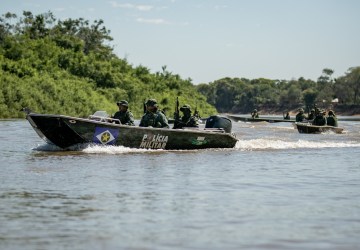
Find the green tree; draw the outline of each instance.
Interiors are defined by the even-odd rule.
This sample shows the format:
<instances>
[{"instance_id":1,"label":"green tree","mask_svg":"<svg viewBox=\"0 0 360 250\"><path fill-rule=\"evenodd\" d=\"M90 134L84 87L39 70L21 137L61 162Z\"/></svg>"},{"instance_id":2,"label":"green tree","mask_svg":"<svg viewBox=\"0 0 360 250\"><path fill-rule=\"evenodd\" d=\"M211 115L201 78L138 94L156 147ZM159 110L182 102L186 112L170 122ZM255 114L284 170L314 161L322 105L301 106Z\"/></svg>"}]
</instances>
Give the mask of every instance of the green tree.
<instances>
[{"instance_id":1,"label":"green tree","mask_svg":"<svg viewBox=\"0 0 360 250\"><path fill-rule=\"evenodd\" d=\"M27 106L36 111L48 113L57 113L80 116L86 116L99 109L114 113L117 109L115 102L122 99L128 100L131 108L136 117L140 117L143 113L143 101L148 98L156 98L164 110L173 110L177 95L182 102L198 108L203 116L207 116L216 112L215 108L206 102L206 98L198 92L195 86L191 83L191 79L183 79L177 74L172 73L164 66L161 72L152 73L144 66L134 67L125 60L114 55L111 46L107 43L112 40L110 33L103 25L103 20L96 21L92 24L88 21L81 18L56 22L51 12L39 15L34 15L30 12L24 10L23 15L15 24L11 22L17 15L7 14L0 20L0 34L1 38L0 49L0 117L24 117L23 113L19 112L21 107Z\"/></svg>"},{"instance_id":2,"label":"green tree","mask_svg":"<svg viewBox=\"0 0 360 250\"><path fill-rule=\"evenodd\" d=\"M340 100L341 102L351 104L360 104L359 96L360 90L360 67L351 67L353 68L349 68L345 75L337 79L336 90L337 96Z\"/></svg>"},{"instance_id":3,"label":"green tree","mask_svg":"<svg viewBox=\"0 0 360 250\"><path fill-rule=\"evenodd\" d=\"M330 103L331 101L334 97L335 96L334 91L334 80L331 75L335 72L333 70L326 68L324 68L322 74L318 79L317 84L318 82L318 89L317 102L324 103Z\"/></svg>"},{"instance_id":4,"label":"green tree","mask_svg":"<svg viewBox=\"0 0 360 250\"><path fill-rule=\"evenodd\" d=\"M304 102L305 102L305 106L309 108L314 106L316 98L317 98L317 92L313 89L308 89L304 90L302 94Z\"/></svg>"}]
</instances>

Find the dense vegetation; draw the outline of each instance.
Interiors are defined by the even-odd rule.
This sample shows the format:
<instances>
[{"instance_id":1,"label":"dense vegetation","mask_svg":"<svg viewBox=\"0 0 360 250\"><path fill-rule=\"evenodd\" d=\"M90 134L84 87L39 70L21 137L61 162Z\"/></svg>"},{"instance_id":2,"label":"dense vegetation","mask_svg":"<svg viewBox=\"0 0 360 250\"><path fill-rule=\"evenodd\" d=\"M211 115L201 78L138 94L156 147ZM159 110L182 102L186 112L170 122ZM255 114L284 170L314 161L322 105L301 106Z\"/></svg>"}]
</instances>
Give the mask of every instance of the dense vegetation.
<instances>
[{"instance_id":1,"label":"dense vegetation","mask_svg":"<svg viewBox=\"0 0 360 250\"><path fill-rule=\"evenodd\" d=\"M153 73L146 67L141 65L134 67L124 59L118 58L113 52L111 45L112 38L101 20L90 22L81 18L77 19L56 20L51 12L34 16L31 12L25 11L20 19L13 13L5 13L0 19L0 118L8 118L25 117L19 110L23 107L28 107L38 112L83 116L87 116L97 110L105 110L113 114L117 109L115 102L122 99L128 100L132 111L138 119L143 114L143 101L149 98L157 98L161 108L167 111L167 115L171 118L174 108L177 95L181 104L187 103L199 110L203 117L217 112L235 112L248 113L254 108L281 111L316 105L328 107L336 97L342 105L359 105L360 75L360 67L352 67L342 76L336 79L332 78L333 70L324 68L321 76L315 81L302 78L291 80L283 80L232 78L223 78L207 84L192 85L192 79L183 79L178 75L168 71L165 65L160 72Z\"/></svg>"},{"instance_id":2,"label":"dense vegetation","mask_svg":"<svg viewBox=\"0 0 360 250\"><path fill-rule=\"evenodd\" d=\"M35 16L30 12L24 12L23 17L19 18L14 14L8 13L3 15L0 21L0 118L17 117L24 117L23 113L18 111L23 107L28 107L38 112L63 114L81 116L87 116L97 110L105 110L112 114L117 110L116 101L123 99L128 100L132 111L138 119L142 114L144 101L149 98L157 99L162 109L167 110L168 116L172 117L177 95L181 104L187 103L199 110L203 116L216 113L215 108L206 102L206 97L199 93L189 79L183 80L180 76L169 72L164 65L161 72L151 73L149 69L143 66L132 67L125 59L120 59L114 54L110 45L111 39L110 32L103 25L101 20L91 24L82 18L74 20L57 21L51 12Z\"/></svg>"},{"instance_id":3,"label":"dense vegetation","mask_svg":"<svg viewBox=\"0 0 360 250\"><path fill-rule=\"evenodd\" d=\"M317 81L307 80L303 78L288 81L284 80L257 79L251 80L243 78L226 78L218 80L208 84L201 84L197 86L198 90L206 96L209 103L214 105L219 112L249 113L254 108L281 112L291 110L295 110L301 107L307 109L316 106L323 108L335 108L341 106L349 108L359 107L360 103L360 67L353 67L348 70L345 75L335 79L331 75L335 72L330 69L324 69Z\"/></svg>"}]
</instances>

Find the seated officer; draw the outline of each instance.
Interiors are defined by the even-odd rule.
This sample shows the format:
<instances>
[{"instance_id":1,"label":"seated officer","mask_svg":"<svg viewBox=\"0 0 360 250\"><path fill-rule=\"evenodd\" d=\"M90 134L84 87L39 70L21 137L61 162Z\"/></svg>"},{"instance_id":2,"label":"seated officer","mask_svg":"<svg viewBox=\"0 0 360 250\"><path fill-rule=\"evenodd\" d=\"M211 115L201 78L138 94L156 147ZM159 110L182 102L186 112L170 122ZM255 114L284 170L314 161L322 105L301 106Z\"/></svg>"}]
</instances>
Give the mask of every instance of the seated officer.
<instances>
[{"instance_id":1,"label":"seated officer","mask_svg":"<svg viewBox=\"0 0 360 250\"><path fill-rule=\"evenodd\" d=\"M168 121L165 115L160 111L158 109L157 101L154 99L150 99L145 103L146 107L146 111L144 115L142 117L139 126L142 127L167 128L169 128Z\"/></svg>"},{"instance_id":2,"label":"seated officer","mask_svg":"<svg viewBox=\"0 0 360 250\"><path fill-rule=\"evenodd\" d=\"M304 111L301 107L298 111L297 115L296 113L295 121L298 122L304 122L302 121L306 120L306 115L305 117Z\"/></svg>"},{"instance_id":3,"label":"seated officer","mask_svg":"<svg viewBox=\"0 0 360 250\"><path fill-rule=\"evenodd\" d=\"M307 120L308 119L309 120L313 120L315 117L315 109L311 109L310 115L309 113Z\"/></svg>"},{"instance_id":4,"label":"seated officer","mask_svg":"<svg viewBox=\"0 0 360 250\"><path fill-rule=\"evenodd\" d=\"M334 112L335 111L329 110L328 113L328 117L326 118L327 120L327 125L331 126L338 127L338 120Z\"/></svg>"},{"instance_id":5,"label":"seated officer","mask_svg":"<svg viewBox=\"0 0 360 250\"><path fill-rule=\"evenodd\" d=\"M120 120L121 124L126 125L134 126L134 118L132 112L128 110L128 103L126 100L122 100L116 103L119 108L119 111L116 112L112 118Z\"/></svg>"},{"instance_id":6,"label":"seated officer","mask_svg":"<svg viewBox=\"0 0 360 250\"><path fill-rule=\"evenodd\" d=\"M326 114L326 113L323 109L323 111L318 112L312 124L315 125L319 126L323 126L327 125L327 120L325 116Z\"/></svg>"},{"instance_id":7,"label":"seated officer","mask_svg":"<svg viewBox=\"0 0 360 250\"><path fill-rule=\"evenodd\" d=\"M254 120L254 118L259 118L259 115L257 109L254 109L252 113L251 112L251 116Z\"/></svg>"},{"instance_id":8,"label":"seated officer","mask_svg":"<svg viewBox=\"0 0 360 250\"><path fill-rule=\"evenodd\" d=\"M199 127L199 125L196 117L191 115L191 109L190 105L184 104L180 109L181 112L183 112L183 116L175 121L174 124L174 129L179 129L185 127Z\"/></svg>"}]
</instances>

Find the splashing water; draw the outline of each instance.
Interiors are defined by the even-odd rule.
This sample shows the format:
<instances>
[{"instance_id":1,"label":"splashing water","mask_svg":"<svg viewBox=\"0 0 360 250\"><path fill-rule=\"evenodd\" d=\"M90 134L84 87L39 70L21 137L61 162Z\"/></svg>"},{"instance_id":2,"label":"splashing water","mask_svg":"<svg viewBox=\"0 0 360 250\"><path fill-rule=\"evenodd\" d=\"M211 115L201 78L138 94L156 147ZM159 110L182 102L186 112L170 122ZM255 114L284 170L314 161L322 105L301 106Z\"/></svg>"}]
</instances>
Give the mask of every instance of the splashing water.
<instances>
[{"instance_id":1,"label":"splashing water","mask_svg":"<svg viewBox=\"0 0 360 250\"><path fill-rule=\"evenodd\" d=\"M242 150L271 149L285 149L308 148L333 148L340 147L338 148L353 147L360 147L360 143L355 142L351 141L347 142L327 142L329 141L316 142L303 140L293 141L274 140L266 139L254 139L250 140L239 140L234 148Z\"/></svg>"},{"instance_id":2,"label":"splashing water","mask_svg":"<svg viewBox=\"0 0 360 250\"><path fill-rule=\"evenodd\" d=\"M275 150L296 149L300 149L327 148L341 148L360 147L360 143L353 141L344 142L324 141L311 141L303 140L291 141L287 141L276 139L265 139L261 139L239 140L236 144L234 148L236 150L246 151L259 150ZM50 151L48 152L57 151L76 151L88 154L110 154L117 155L115 154L134 153L142 153L157 152L161 151L166 152L167 150L142 149L130 148L122 146L101 145L95 144L80 144L72 147L68 150L62 149L54 145L48 144L45 143L32 149L38 151Z\"/></svg>"}]
</instances>

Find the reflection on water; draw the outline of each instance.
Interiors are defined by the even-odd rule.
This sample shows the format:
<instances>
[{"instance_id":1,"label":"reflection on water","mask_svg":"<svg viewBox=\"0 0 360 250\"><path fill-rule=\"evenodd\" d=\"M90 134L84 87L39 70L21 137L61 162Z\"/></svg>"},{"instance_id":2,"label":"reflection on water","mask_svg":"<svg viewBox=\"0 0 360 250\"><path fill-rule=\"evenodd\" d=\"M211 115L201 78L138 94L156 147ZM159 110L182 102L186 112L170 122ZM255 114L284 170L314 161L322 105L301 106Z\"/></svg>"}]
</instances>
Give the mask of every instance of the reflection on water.
<instances>
[{"instance_id":1,"label":"reflection on water","mask_svg":"<svg viewBox=\"0 0 360 250\"><path fill-rule=\"evenodd\" d=\"M233 128L239 141L234 149L186 150L182 151L142 150L121 147L85 145L71 151L59 150L43 142L25 121L0 121L0 152L2 161L0 175L0 249L315 249L356 249L360 244L358 236L360 232L360 143L359 122L342 122L346 130L345 134L330 134L310 135L300 134L288 124L268 124L234 123Z\"/></svg>"},{"instance_id":2,"label":"reflection on water","mask_svg":"<svg viewBox=\"0 0 360 250\"><path fill-rule=\"evenodd\" d=\"M67 197L66 195L59 193L44 192L38 193L32 193L25 191L21 192L11 192L3 193L0 197L1 202L6 203L8 199L12 204L12 213L8 213L7 216L9 218L13 217L14 218L18 216L22 217L43 216L48 217L52 210L54 210L56 215L60 213L67 216L84 216L88 213L93 212L99 209L89 208L83 207L84 203L83 201L89 201L95 199L95 196L88 195L77 197ZM26 212L21 210L26 206ZM36 213L41 212L40 215ZM51 215L55 218L57 216Z\"/></svg>"}]
</instances>

